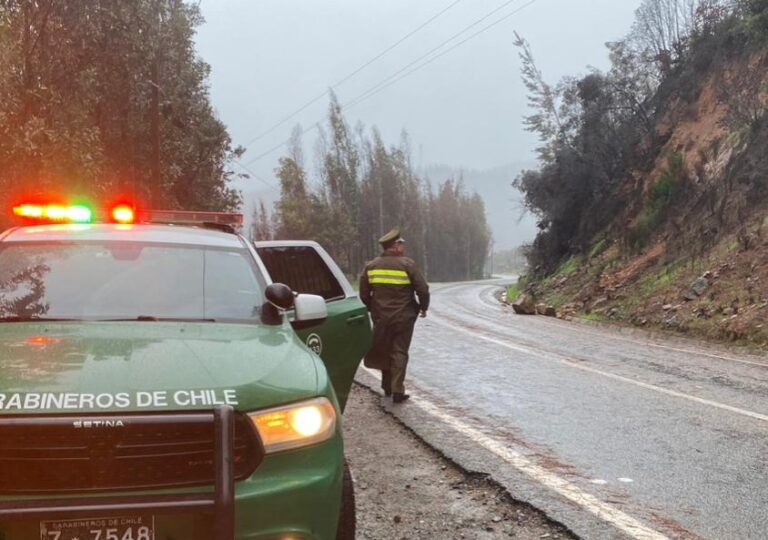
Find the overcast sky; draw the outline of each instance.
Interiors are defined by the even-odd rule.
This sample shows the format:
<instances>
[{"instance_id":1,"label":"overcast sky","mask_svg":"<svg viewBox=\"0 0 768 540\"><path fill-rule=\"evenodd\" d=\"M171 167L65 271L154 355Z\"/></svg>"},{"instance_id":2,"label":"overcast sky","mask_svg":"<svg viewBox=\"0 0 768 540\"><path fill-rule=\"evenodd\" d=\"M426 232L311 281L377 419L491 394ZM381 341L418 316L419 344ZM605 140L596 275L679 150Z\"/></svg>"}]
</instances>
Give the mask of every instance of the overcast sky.
<instances>
[{"instance_id":1,"label":"overcast sky","mask_svg":"<svg viewBox=\"0 0 768 540\"><path fill-rule=\"evenodd\" d=\"M446 12L342 85L334 87L341 103L347 103L503 4L507 5L445 46L449 47L522 7L523 9L409 76L344 112L349 122L378 126L387 142L396 143L403 128L410 132L415 164L426 166L438 164L483 170L533 160L534 136L524 130L520 119L527 113L525 91L520 79L520 64L514 44L514 30L529 41L538 65L547 80L554 83L563 76L584 73L590 65L606 69L608 62L605 42L621 38L628 32L639 0L536 0L526 7L528 0L299 0L201 0L201 10L207 22L198 29L197 45L200 56L211 65L211 98L220 117L228 127L235 143L244 145L360 67L432 17L453 4ZM300 123L307 129L325 116L328 100L326 96L274 131L249 145L242 161L269 183L276 185L273 173L280 150L252 162L256 156L287 139L294 124ZM265 188L263 181L253 180L239 187L258 192ZM309 145L314 141L314 134L307 134Z\"/></svg>"}]
</instances>

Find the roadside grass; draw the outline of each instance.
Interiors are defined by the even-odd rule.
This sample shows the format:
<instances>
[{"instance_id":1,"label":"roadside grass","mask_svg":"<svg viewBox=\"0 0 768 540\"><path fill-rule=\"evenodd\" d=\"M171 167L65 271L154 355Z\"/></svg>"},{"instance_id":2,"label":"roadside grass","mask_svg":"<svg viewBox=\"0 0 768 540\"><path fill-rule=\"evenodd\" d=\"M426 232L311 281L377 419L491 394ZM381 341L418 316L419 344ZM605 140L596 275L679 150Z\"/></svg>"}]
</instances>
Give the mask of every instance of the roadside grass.
<instances>
[{"instance_id":1,"label":"roadside grass","mask_svg":"<svg viewBox=\"0 0 768 540\"><path fill-rule=\"evenodd\" d=\"M554 307L557 308L561 307L569 302L572 296L569 292L555 290L544 296L544 303L545 303Z\"/></svg>"},{"instance_id":2,"label":"roadside grass","mask_svg":"<svg viewBox=\"0 0 768 540\"><path fill-rule=\"evenodd\" d=\"M681 192L686 181L686 175L682 153L674 152L667 157L667 166L653 184L650 191L650 197L640 215L635 227L629 231L628 239L630 247L636 251L646 246L667 217L668 209Z\"/></svg>"},{"instance_id":3,"label":"roadside grass","mask_svg":"<svg viewBox=\"0 0 768 540\"><path fill-rule=\"evenodd\" d=\"M602 239L594 244L591 249L588 255L588 259L592 259L602 254L608 247L609 243L606 239Z\"/></svg>"},{"instance_id":4,"label":"roadside grass","mask_svg":"<svg viewBox=\"0 0 768 540\"><path fill-rule=\"evenodd\" d=\"M598 278L605 270L613 264L613 261L609 259L599 260L598 259L597 263L590 265L587 272L587 276L589 280L593 280Z\"/></svg>"},{"instance_id":5,"label":"roadside grass","mask_svg":"<svg viewBox=\"0 0 768 540\"><path fill-rule=\"evenodd\" d=\"M630 295L630 296L622 298L614 305L623 313L631 313L635 311L643 305L643 301L639 296L635 295Z\"/></svg>"},{"instance_id":6,"label":"roadside grass","mask_svg":"<svg viewBox=\"0 0 768 540\"><path fill-rule=\"evenodd\" d=\"M515 283L507 286L506 291L506 297L508 302L512 302L518 298L519 294L519 284Z\"/></svg>"},{"instance_id":7,"label":"roadside grass","mask_svg":"<svg viewBox=\"0 0 768 540\"><path fill-rule=\"evenodd\" d=\"M575 273L583 266L584 262L584 256L571 256L560 266L555 274L555 277L565 277L571 275Z\"/></svg>"},{"instance_id":8,"label":"roadside grass","mask_svg":"<svg viewBox=\"0 0 768 540\"><path fill-rule=\"evenodd\" d=\"M539 287L544 290L552 290L556 288L554 284L563 278L571 276L580 271L586 260L584 256L571 256L559 266L555 272L542 279L539 283Z\"/></svg>"},{"instance_id":9,"label":"roadside grass","mask_svg":"<svg viewBox=\"0 0 768 540\"><path fill-rule=\"evenodd\" d=\"M686 261L680 260L672 263L666 266L658 272L642 278L639 285L641 294L646 298L666 287L668 287L674 283L676 279L686 266Z\"/></svg>"}]
</instances>

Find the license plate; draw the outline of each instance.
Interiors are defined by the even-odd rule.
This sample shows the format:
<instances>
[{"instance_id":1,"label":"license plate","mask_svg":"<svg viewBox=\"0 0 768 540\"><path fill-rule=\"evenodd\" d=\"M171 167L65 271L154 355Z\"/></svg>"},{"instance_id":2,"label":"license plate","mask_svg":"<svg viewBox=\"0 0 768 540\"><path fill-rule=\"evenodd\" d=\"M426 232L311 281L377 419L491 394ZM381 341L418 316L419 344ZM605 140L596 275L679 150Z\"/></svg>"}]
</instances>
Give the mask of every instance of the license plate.
<instances>
[{"instance_id":1,"label":"license plate","mask_svg":"<svg viewBox=\"0 0 768 540\"><path fill-rule=\"evenodd\" d=\"M105 517L44 521L40 521L40 540L154 540L154 516L131 516Z\"/></svg>"}]
</instances>

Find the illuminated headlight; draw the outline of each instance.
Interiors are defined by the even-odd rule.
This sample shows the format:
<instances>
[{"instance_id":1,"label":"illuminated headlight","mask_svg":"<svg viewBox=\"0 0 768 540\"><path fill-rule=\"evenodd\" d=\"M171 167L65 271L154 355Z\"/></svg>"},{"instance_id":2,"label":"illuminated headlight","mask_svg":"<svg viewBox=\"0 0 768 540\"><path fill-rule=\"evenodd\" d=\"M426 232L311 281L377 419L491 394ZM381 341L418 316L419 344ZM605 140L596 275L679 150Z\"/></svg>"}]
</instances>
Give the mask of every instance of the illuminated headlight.
<instances>
[{"instance_id":1,"label":"illuminated headlight","mask_svg":"<svg viewBox=\"0 0 768 540\"><path fill-rule=\"evenodd\" d=\"M336 431L336 413L332 404L325 398L317 398L287 406L250 413L249 416L261 437L266 453L272 453L315 444L330 439Z\"/></svg>"}]
</instances>

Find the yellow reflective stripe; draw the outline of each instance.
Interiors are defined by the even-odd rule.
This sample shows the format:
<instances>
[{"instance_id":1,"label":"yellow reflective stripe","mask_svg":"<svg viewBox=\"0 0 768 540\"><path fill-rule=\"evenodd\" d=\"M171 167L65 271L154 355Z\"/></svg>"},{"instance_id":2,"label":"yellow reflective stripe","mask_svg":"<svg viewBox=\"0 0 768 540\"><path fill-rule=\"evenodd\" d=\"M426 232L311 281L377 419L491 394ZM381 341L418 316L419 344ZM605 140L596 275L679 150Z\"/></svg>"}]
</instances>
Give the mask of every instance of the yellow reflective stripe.
<instances>
[{"instance_id":1,"label":"yellow reflective stripe","mask_svg":"<svg viewBox=\"0 0 768 540\"><path fill-rule=\"evenodd\" d=\"M408 276L407 272L400 270L373 269L367 271L368 277L381 276L391 276L398 277L407 278Z\"/></svg>"},{"instance_id":2,"label":"yellow reflective stripe","mask_svg":"<svg viewBox=\"0 0 768 540\"><path fill-rule=\"evenodd\" d=\"M377 284L400 285L410 285L411 283L409 279L390 278L378 277L374 277L369 279L369 284Z\"/></svg>"}]
</instances>

